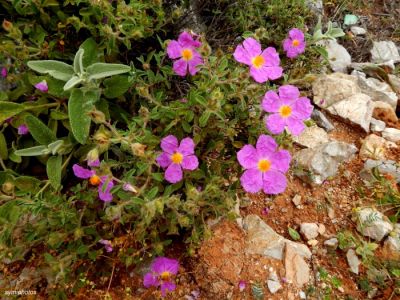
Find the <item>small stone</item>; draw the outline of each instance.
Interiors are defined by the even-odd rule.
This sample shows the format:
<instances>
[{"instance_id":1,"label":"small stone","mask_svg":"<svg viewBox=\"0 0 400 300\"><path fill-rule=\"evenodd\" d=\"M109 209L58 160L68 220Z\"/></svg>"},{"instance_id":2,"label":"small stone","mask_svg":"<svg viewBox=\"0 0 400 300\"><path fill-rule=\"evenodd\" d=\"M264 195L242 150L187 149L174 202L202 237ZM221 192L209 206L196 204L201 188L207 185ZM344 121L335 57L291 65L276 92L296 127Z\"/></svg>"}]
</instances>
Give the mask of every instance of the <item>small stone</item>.
<instances>
[{"instance_id":1,"label":"small stone","mask_svg":"<svg viewBox=\"0 0 400 300\"><path fill-rule=\"evenodd\" d=\"M394 63L398 62L400 61L400 57L399 52L394 42L390 41L381 41L377 42L373 42L373 47L371 50L371 58L372 62L377 63L385 63L389 62L389 63L393 64L393 70L394 68Z\"/></svg>"},{"instance_id":2,"label":"small stone","mask_svg":"<svg viewBox=\"0 0 400 300\"><path fill-rule=\"evenodd\" d=\"M300 299L306 299L307 297L306 298L306 293L304 291L300 291L299 294Z\"/></svg>"},{"instance_id":3,"label":"small stone","mask_svg":"<svg viewBox=\"0 0 400 300\"><path fill-rule=\"evenodd\" d=\"M356 274L360 273L359 272L359 268L360 262L358 258L358 257L353 249L349 249L346 255L348 263L352 272Z\"/></svg>"},{"instance_id":4,"label":"small stone","mask_svg":"<svg viewBox=\"0 0 400 300\"><path fill-rule=\"evenodd\" d=\"M383 121L373 118L371 119L370 128L372 132L381 132L385 129L386 125Z\"/></svg>"},{"instance_id":5,"label":"small stone","mask_svg":"<svg viewBox=\"0 0 400 300\"><path fill-rule=\"evenodd\" d=\"M332 70L335 72L341 72L345 73L347 72L347 68L350 66L351 62L351 57L347 50L334 39L335 40L328 40L324 42L326 49L328 53L328 60Z\"/></svg>"},{"instance_id":6,"label":"small stone","mask_svg":"<svg viewBox=\"0 0 400 300\"><path fill-rule=\"evenodd\" d=\"M294 196L292 200L293 203L296 207L300 205L301 203L302 198L300 194L299 196L298 194Z\"/></svg>"},{"instance_id":7,"label":"small stone","mask_svg":"<svg viewBox=\"0 0 400 300\"><path fill-rule=\"evenodd\" d=\"M338 289L341 293L344 293L345 291L343 287L341 286L339 286Z\"/></svg>"},{"instance_id":8,"label":"small stone","mask_svg":"<svg viewBox=\"0 0 400 300\"><path fill-rule=\"evenodd\" d=\"M293 141L298 144L304 147L309 148L315 148L315 147L325 143L329 142L329 138L327 132L326 134L325 130L317 126L312 126L310 127L306 127L304 131L299 135L297 136L293 136Z\"/></svg>"},{"instance_id":9,"label":"small stone","mask_svg":"<svg viewBox=\"0 0 400 300\"><path fill-rule=\"evenodd\" d=\"M271 293L274 294L280 289L282 288L282 286L277 275L275 271L271 272L268 280L267 283L268 288Z\"/></svg>"},{"instance_id":10,"label":"small stone","mask_svg":"<svg viewBox=\"0 0 400 300\"><path fill-rule=\"evenodd\" d=\"M378 241L380 241L393 230L393 225L388 221L387 217L380 212L375 209L371 208L364 208L356 211L357 229L358 231L365 236L369 237Z\"/></svg>"},{"instance_id":11,"label":"small stone","mask_svg":"<svg viewBox=\"0 0 400 300\"><path fill-rule=\"evenodd\" d=\"M326 228L324 224L319 224L318 228L318 232L321 236L322 235L326 232Z\"/></svg>"},{"instance_id":12,"label":"small stone","mask_svg":"<svg viewBox=\"0 0 400 300\"><path fill-rule=\"evenodd\" d=\"M302 223L300 226L300 231L304 237L308 240L311 240L317 237L318 235L318 230L319 228L317 224L315 223Z\"/></svg>"},{"instance_id":13,"label":"small stone","mask_svg":"<svg viewBox=\"0 0 400 300\"><path fill-rule=\"evenodd\" d=\"M392 125L397 123L398 122L398 118L395 111L391 105L385 102L379 101L375 101L374 103L373 118L383 121L387 125Z\"/></svg>"},{"instance_id":14,"label":"small stone","mask_svg":"<svg viewBox=\"0 0 400 300\"><path fill-rule=\"evenodd\" d=\"M290 244L286 244L285 262L286 278L291 282L297 287L300 288L309 282L310 275L310 269L308 265L304 259L297 252Z\"/></svg>"},{"instance_id":15,"label":"small stone","mask_svg":"<svg viewBox=\"0 0 400 300\"><path fill-rule=\"evenodd\" d=\"M369 159L367 158L376 159L385 159L386 153L386 149L391 148L397 148L396 144L389 142L383 138L374 134L372 134L367 136L364 140L360 149L360 153L359 154L362 159Z\"/></svg>"},{"instance_id":16,"label":"small stone","mask_svg":"<svg viewBox=\"0 0 400 300\"><path fill-rule=\"evenodd\" d=\"M387 237L382 248L382 255L386 258L391 260L395 260L399 261L400 259L400 234L393 232L393 237L391 232L391 235Z\"/></svg>"},{"instance_id":17,"label":"small stone","mask_svg":"<svg viewBox=\"0 0 400 300\"><path fill-rule=\"evenodd\" d=\"M323 128L328 132L333 130L335 128L325 115L324 113L317 109L313 109L313 111L311 117L315 122L317 125Z\"/></svg>"},{"instance_id":18,"label":"small stone","mask_svg":"<svg viewBox=\"0 0 400 300\"><path fill-rule=\"evenodd\" d=\"M396 143L400 141L400 130L395 128L385 128L382 132L382 137L389 141L394 142Z\"/></svg>"},{"instance_id":19,"label":"small stone","mask_svg":"<svg viewBox=\"0 0 400 300\"><path fill-rule=\"evenodd\" d=\"M355 35L357 36L358 35L365 35L367 31L364 28L356 26L352 26L351 28L351 32Z\"/></svg>"},{"instance_id":20,"label":"small stone","mask_svg":"<svg viewBox=\"0 0 400 300\"><path fill-rule=\"evenodd\" d=\"M336 238L332 238L327 240L324 242L324 245L331 248L336 249L338 245L338 239Z\"/></svg>"},{"instance_id":21,"label":"small stone","mask_svg":"<svg viewBox=\"0 0 400 300\"><path fill-rule=\"evenodd\" d=\"M312 247L314 247L318 244L318 240L317 240L314 239L310 240L306 243Z\"/></svg>"},{"instance_id":22,"label":"small stone","mask_svg":"<svg viewBox=\"0 0 400 300\"><path fill-rule=\"evenodd\" d=\"M328 216L331 220L335 218L335 211L332 207L328 207L327 210L327 212Z\"/></svg>"}]
</instances>

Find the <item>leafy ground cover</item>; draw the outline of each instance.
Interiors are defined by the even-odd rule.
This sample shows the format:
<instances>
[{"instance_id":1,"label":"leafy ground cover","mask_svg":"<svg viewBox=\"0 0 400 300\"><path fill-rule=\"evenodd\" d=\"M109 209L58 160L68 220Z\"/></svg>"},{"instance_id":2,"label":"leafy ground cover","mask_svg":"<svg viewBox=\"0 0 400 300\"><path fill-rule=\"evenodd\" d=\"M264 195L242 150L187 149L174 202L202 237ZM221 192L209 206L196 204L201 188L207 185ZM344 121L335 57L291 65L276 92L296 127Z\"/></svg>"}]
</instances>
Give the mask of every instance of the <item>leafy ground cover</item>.
<instances>
[{"instance_id":1,"label":"leafy ground cover","mask_svg":"<svg viewBox=\"0 0 400 300\"><path fill-rule=\"evenodd\" d=\"M217 281L204 270L204 266L214 267L239 257L242 273L234 268L227 270L232 288L213 287L213 293L225 298L252 299L298 297L298 291L279 274L283 282L282 294L270 295L263 282L271 268L281 269L281 263L262 257L244 257L238 249L244 248L245 238L233 221L257 214L274 230L289 240L301 241L299 225L307 221L325 224L338 241L338 250L326 252L313 248L312 270L315 280L302 288L302 293L316 299L360 299L372 291L379 297L395 299L398 294L400 271L398 261L381 252L377 244L358 235L351 217L353 208L373 203L389 207L386 213L394 224L398 222L399 192L392 179L376 173L375 185L366 187L358 175L363 166L359 158L352 161L335 177L320 186L307 185L297 177L293 157L300 148L292 140L316 122L310 119L313 110L311 84L328 66L328 53L321 41L343 39L346 45L357 40L340 28L345 14L387 9L387 4L375 7L373 3L330 2L325 4L326 18L320 18L302 1L221 1L74 1L1 1L2 34L0 38L1 85L0 90L0 255L2 266L0 288L5 291L16 290L36 291L35 297L57 299L154 299L162 297L173 299L207 299L213 296L206 288ZM329 115L336 128L329 134L332 139L358 144L367 134ZM362 273L349 275L345 253L352 248L363 261ZM307 199L301 210L287 202L297 195ZM396 41L399 33L388 28L389 37ZM332 206L336 207L337 220L328 215ZM388 157L398 162L399 153L394 150ZM231 237L237 248L225 243Z\"/></svg>"}]
</instances>

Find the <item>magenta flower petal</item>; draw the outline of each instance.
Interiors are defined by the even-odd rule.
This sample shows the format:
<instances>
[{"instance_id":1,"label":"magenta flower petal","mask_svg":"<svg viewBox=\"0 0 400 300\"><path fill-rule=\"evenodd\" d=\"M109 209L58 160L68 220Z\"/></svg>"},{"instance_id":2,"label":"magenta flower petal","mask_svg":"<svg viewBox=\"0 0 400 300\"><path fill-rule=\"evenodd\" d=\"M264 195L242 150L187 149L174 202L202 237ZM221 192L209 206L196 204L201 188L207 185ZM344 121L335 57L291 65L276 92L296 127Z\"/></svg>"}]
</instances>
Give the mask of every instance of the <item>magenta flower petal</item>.
<instances>
[{"instance_id":1,"label":"magenta flower petal","mask_svg":"<svg viewBox=\"0 0 400 300\"><path fill-rule=\"evenodd\" d=\"M144 275L143 283L146 288L148 288L154 286L156 287L160 285L160 283L157 277L154 273L150 272L149 272Z\"/></svg>"},{"instance_id":2,"label":"magenta flower petal","mask_svg":"<svg viewBox=\"0 0 400 300\"><path fill-rule=\"evenodd\" d=\"M267 66L279 66L280 62L279 54L278 53L274 47L268 47L263 51L261 55L265 59L266 65Z\"/></svg>"},{"instance_id":3,"label":"magenta flower petal","mask_svg":"<svg viewBox=\"0 0 400 300\"><path fill-rule=\"evenodd\" d=\"M169 58L174 59L180 58L182 55L182 48L180 44L177 41L173 40L169 42L167 48L167 53L169 57Z\"/></svg>"},{"instance_id":4,"label":"magenta flower petal","mask_svg":"<svg viewBox=\"0 0 400 300\"><path fill-rule=\"evenodd\" d=\"M251 58L247 52L242 45L238 45L235 50L233 55L235 60L239 62L247 65L251 65Z\"/></svg>"},{"instance_id":5,"label":"magenta flower petal","mask_svg":"<svg viewBox=\"0 0 400 300\"><path fill-rule=\"evenodd\" d=\"M8 74L7 68L3 67L1 70L1 77L6 78Z\"/></svg>"},{"instance_id":6,"label":"magenta flower petal","mask_svg":"<svg viewBox=\"0 0 400 300\"><path fill-rule=\"evenodd\" d=\"M18 134L21 135L25 135L29 133L29 129L26 124L21 124L23 125L18 126Z\"/></svg>"},{"instance_id":7,"label":"magenta flower petal","mask_svg":"<svg viewBox=\"0 0 400 300\"><path fill-rule=\"evenodd\" d=\"M183 174L181 166L178 164L174 164L174 163L169 165L165 172L165 178L168 182L172 183L176 183L182 180L183 176Z\"/></svg>"},{"instance_id":8,"label":"magenta flower petal","mask_svg":"<svg viewBox=\"0 0 400 300\"><path fill-rule=\"evenodd\" d=\"M193 39L193 37L190 33L186 32L182 32L179 36L178 39L178 43L183 47L193 47L197 48L201 46L201 42L198 41Z\"/></svg>"},{"instance_id":9,"label":"magenta flower petal","mask_svg":"<svg viewBox=\"0 0 400 300\"><path fill-rule=\"evenodd\" d=\"M193 139L192 139L188 137L183 139L182 139L179 146L177 151L181 153L183 155L189 155L194 154L194 150L195 146Z\"/></svg>"},{"instance_id":10,"label":"magenta flower petal","mask_svg":"<svg viewBox=\"0 0 400 300\"><path fill-rule=\"evenodd\" d=\"M89 167L99 167L100 165L100 161L99 159L89 160L88 158L87 163Z\"/></svg>"},{"instance_id":11,"label":"magenta flower petal","mask_svg":"<svg viewBox=\"0 0 400 300\"><path fill-rule=\"evenodd\" d=\"M98 194L100 199L105 202L109 202L112 201L113 197L111 193L112 192L110 192L114 185L113 180L108 178L108 176L102 176L101 178L100 176L101 183L98 188Z\"/></svg>"},{"instance_id":12,"label":"magenta flower petal","mask_svg":"<svg viewBox=\"0 0 400 300\"><path fill-rule=\"evenodd\" d=\"M257 141L256 147L258 156L259 158L262 157L268 157L276 150L277 146L278 146L276 142L271 136L266 135L262 134L264 135L260 135Z\"/></svg>"},{"instance_id":13,"label":"magenta flower petal","mask_svg":"<svg viewBox=\"0 0 400 300\"><path fill-rule=\"evenodd\" d=\"M258 163L257 156L257 152L255 148L251 145L245 145L237 154L237 158L241 166L246 169L253 169L257 167L257 161Z\"/></svg>"},{"instance_id":14,"label":"magenta flower petal","mask_svg":"<svg viewBox=\"0 0 400 300\"><path fill-rule=\"evenodd\" d=\"M278 95L275 91L268 91L264 96L263 100L261 105L263 110L271 113L278 112L281 105L281 103L280 99Z\"/></svg>"},{"instance_id":15,"label":"magenta flower petal","mask_svg":"<svg viewBox=\"0 0 400 300\"><path fill-rule=\"evenodd\" d=\"M244 280L240 280L238 285L240 293L241 292L246 288L246 282Z\"/></svg>"},{"instance_id":16,"label":"magenta flower petal","mask_svg":"<svg viewBox=\"0 0 400 300\"><path fill-rule=\"evenodd\" d=\"M182 76L186 76L187 72L188 65L187 61L183 59L178 59L180 60L176 60L173 64L173 69L176 74Z\"/></svg>"},{"instance_id":17,"label":"magenta flower petal","mask_svg":"<svg viewBox=\"0 0 400 300\"><path fill-rule=\"evenodd\" d=\"M164 169L168 167L172 162L168 153L164 152L163 153L159 155L156 159L157 163Z\"/></svg>"},{"instance_id":18,"label":"magenta flower petal","mask_svg":"<svg viewBox=\"0 0 400 300\"><path fill-rule=\"evenodd\" d=\"M296 136L300 134L301 134L305 127L304 122L294 117L289 117L287 120L287 124L288 128L291 133L292 134Z\"/></svg>"},{"instance_id":19,"label":"magenta flower petal","mask_svg":"<svg viewBox=\"0 0 400 300\"><path fill-rule=\"evenodd\" d=\"M87 169L82 167L77 164L74 164L72 168L73 170L74 175L79 178L83 179L87 179L95 175L96 174L94 170Z\"/></svg>"},{"instance_id":20,"label":"magenta flower petal","mask_svg":"<svg viewBox=\"0 0 400 300\"><path fill-rule=\"evenodd\" d=\"M264 193L269 194L278 194L284 192L287 186L287 182L286 178L284 174L280 172L272 170L269 171L263 174L263 189Z\"/></svg>"},{"instance_id":21,"label":"magenta flower petal","mask_svg":"<svg viewBox=\"0 0 400 300\"><path fill-rule=\"evenodd\" d=\"M304 33L300 30L296 28L294 28L289 31L289 37L294 40L295 39L300 40L298 41L303 41L304 39Z\"/></svg>"},{"instance_id":22,"label":"magenta flower petal","mask_svg":"<svg viewBox=\"0 0 400 300\"><path fill-rule=\"evenodd\" d=\"M48 92L48 86L46 80L44 80L40 82L35 85L34 85L36 89L37 89L45 93Z\"/></svg>"},{"instance_id":23,"label":"magenta flower petal","mask_svg":"<svg viewBox=\"0 0 400 300\"><path fill-rule=\"evenodd\" d=\"M269 78L269 74L266 68L260 68L258 69L252 66L250 68L250 74L251 76L256 82L261 83L267 82Z\"/></svg>"},{"instance_id":24,"label":"magenta flower petal","mask_svg":"<svg viewBox=\"0 0 400 300\"><path fill-rule=\"evenodd\" d=\"M305 120L310 118L312 113L313 107L311 104L309 99L305 97L300 97L293 105L293 116L299 119Z\"/></svg>"},{"instance_id":25,"label":"magenta flower petal","mask_svg":"<svg viewBox=\"0 0 400 300\"><path fill-rule=\"evenodd\" d=\"M282 78L283 70L281 67L277 66L272 66L274 67L266 67L262 68L268 73L268 76L269 80L275 80L280 78L281 76Z\"/></svg>"},{"instance_id":26,"label":"magenta flower petal","mask_svg":"<svg viewBox=\"0 0 400 300\"><path fill-rule=\"evenodd\" d=\"M194 50L194 56L192 60L188 61L189 74L190 73L193 77L199 70L198 66L203 64L203 60L201 56L196 52Z\"/></svg>"},{"instance_id":27,"label":"magenta flower petal","mask_svg":"<svg viewBox=\"0 0 400 300\"><path fill-rule=\"evenodd\" d=\"M179 268L179 261L175 259L171 259L166 257L158 257L152 262L151 267L150 267L152 271L156 273L161 274L164 272L168 272L174 275L178 274Z\"/></svg>"},{"instance_id":28,"label":"magenta flower petal","mask_svg":"<svg viewBox=\"0 0 400 300\"><path fill-rule=\"evenodd\" d=\"M260 191L263 187L263 177L261 172L255 169L249 169L244 172L240 178L241 184L245 191L251 193L256 193Z\"/></svg>"},{"instance_id":29,"label":"magenta flower petal","mask_svg":"<svg viewBox=\"0 0 400 300\"><path fill-rule=\"evenodd\" d=\"M161 291L162 297L165 297L167 291L174 291L176 289L176 285L173 283L169 281L166 281L161 284Z\"/></svg>"},{"instance_id":30,"label":"magenta flower petal","mask_svg":"<svg viewBox=\"0 0 400 300\"><path fill-rule=\"evenodd\" d=\"M278 92L279 90L279 96L282 101L283 99L283 103L287 104L288 103L292 103L296 101L299 98L300 94L298 88L292 85L286 85L279 87Z\"/></svg>"},{"instance_id":31,"label":"magenta flower petal","mask_svg":"<svg viewBox=\"0 0 400 300\"><path fill-rule=\"evenodd\" d=\"M189 156L184 156L183 160L181 164L182 168L185 170L193 170L197 169L199 164L198 159L195 155L187 155Z\"/></svg>"},{"instance_id":32,"label":"magenta flower petal","mask_svg":"<svg viewBox=\"0 0 400 300\"><path fill-rule=\"evenodd\" d=\"M169 154L174 154L177 150L179 145L178 142L177 138L173 135L168 135L161 140L161 149L165 152Z\"/></svg>"},{"instance_id":33,"label":"magenta flower petal","mask_svg":"<svg viewBox=\"0 0 400 300\"><path fill-rule=\"evenodd\" d=\"M281 118L279 114L270 114L266 119L266 126L269 131L274 134L279 134L283 132L285 128L285 121Z\"/></svg>"},{"instance_id":34,"label":"magenta flower petal","mask_svg":"<svg viewBox=\"0 0 400 300\"><path fill-rule=\"evenodd\" d=\"M252 58L261 54L261 45L258 41L253 38L246 38L243 43L244 48L250 57Z\"/></svg>"},{"instance_id":35,"label":"magenta flower petal","mask_svg":"<svg viewBox=\"0 0 400 300\"><path fill-rule=\"evenodd\" d=\"M108 240L101 239L100 241L99 239L99 243L103 244L105 248L106 252L112 252L113 250L112 243Z\"/></svg>"},{"instance_id":36,"label":"magenta flower petal","mask_svg":"<svg viewBox=\"0 0 400 300\"><path fill-rule=\"evenodd\" d=\"M271 168L279 171L283 173L286 173L288 170L290 165L291 157L290 153L286 150L281 150L272 154L271 158L272 162L272 164Z\"/></svg>"}]
</instances>

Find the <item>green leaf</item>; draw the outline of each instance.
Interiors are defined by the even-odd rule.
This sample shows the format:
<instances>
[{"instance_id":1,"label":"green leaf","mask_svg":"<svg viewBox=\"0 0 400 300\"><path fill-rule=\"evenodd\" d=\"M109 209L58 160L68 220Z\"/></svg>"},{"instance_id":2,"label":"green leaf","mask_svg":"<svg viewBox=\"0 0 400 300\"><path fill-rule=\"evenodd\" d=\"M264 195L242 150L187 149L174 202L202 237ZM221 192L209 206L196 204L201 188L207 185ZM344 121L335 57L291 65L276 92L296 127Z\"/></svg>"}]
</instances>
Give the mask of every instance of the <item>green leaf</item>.
<instances>
[{"instance_id":1,"label":"green leaf","mask_svg":"<svg viewBox=\"0 0 400 300\"><path fill-rule=\"evenodd\" d=\"M204 127L207 123L211 114L209 111L207 111L203 112L203 113L199 119L199 125L200 127Z\"/></svg>"},{"instance_id":2,"label":"green leaf","mask_svg":"<svg viewBox=\"0 0 400 300\"><path fill-rule=\"evenodd\" d=\"M91 119L88 113L92 108L95 101L95 93L91 92L84 93L79 89L73 89L70 96L68 104L68 111L69 119L73 135L78 142L82 144L85 144L88 137L90 129Z\"/></svg>"},{"instance_id":3,"label":"green leaf","mask_svg":"<svg viewBox=\"0 0 400 300\"><path fill-rule=\"evenodd\" d=\"M48 74L53 77L60 80L67 81L74 75L74 70L72 66L65 63L53 60L40 60L38 61L29 61L27 64L31 69L37 72L45 74Z\"/></svg>"},{"instance_id":4,"label":"green leaf","mask_svg":"<svg viewBox=\"0 0 400 300\"><path fill-rule=\"evenodd\" d=\"M301 238L299 233L294 229L290 227L288 227L288 232L292 239L296 241L299 240L301 239L299 238Z\"/></svg>"},{"instance_id":5,"label":"green leaf","mask_svg":"<svg viewBox=\"0 0 400 300\"><path fill-rule=\"evenodd\" d=\"M79 74L83 74L84 70L83 65L83 61L84 49L80 48L77 52L74 58L73 66L75 73Z\"/></svg>"},{"instance_id":6,"label":"green leaf","mask_svg":"<svg viewBox=\"0 0 400 300\"><path fill-rule=\"evenodd\" d=\"M51 156L48 160L46 166L47 175L51 185L53 186L53 188L57 189L59 188L61 184L62 164L62 156L60 155L58 156Z\"/></svg>"},{"instance_id":7,"label":"green leaf","mask_svg":"<svg viewBox=\"0 0 400 300\"><path fill-rule=\"evenodd\" d=\"M8 152L7 143L4 135L1 131L0 134L0 158L4 160L7 160L8 158Z\"/></svg>"},{"instance_id":8,"label":"green leaf","mask_svg":"<svg viewBox=\"0 0 400 300\"><path fill-rule=\"evenodd\" d=\"M152 173L153 180L154 179L157 181L162 182L164 179L164 175L161 173Z\"/></svg>"},{"instance_id":9,"label":"green leaf","mask_svg":"<svg viewBox=\"0 0 400 300\"><path fill-rule=\"evenodd\" d=\"M83 59L82 62L83 62L83 66L86 67L90 65L95 62L96 62L97 58L97 45L94 39L92 38L88 38L81 44L79 48L84 49Z\"/></svg>"},{"instance_id":10,"label":"green leaf","mask_svg":"<svg viewBox=\"0 0 400 300\"><path fill-rule=\"evenodd\" d=\"M39 143L43 145L47 145L51 143L56 140L56 137L54 133L40 120L36 117L32 115L28 115L25 119L25 121L33 138Z\"/></svg>"},{"instance_id":11,"label":"green leaf","mask_svg":"<svg viewBox=\"0 0 400 300\"><path fill-rule=\"evenodd\" d=\"M115 75L126 73L130 71L131 71L131 67L126 65L120 64L97 63L96 63L93 64L86 68L86 70L89 75L89 80L92 80L99 79Z\"/></svg>"},{"instance_id":12,"label":"green leaf","mask_svg":"<svg viewBox=\"0 0 400 300\"><path fill-rule=\"evenodd\" d=\"M24 111L24 106L20 104L11 102L0 102L0 123L4 122L7 119L14 116L23 111Z\"/></svg>"},{"instance_id":13,"label":"green leaf","mask_svg":"<svg viewBox=\"0 0 400 300\"><path fill-rule=\"evenodd\" d=\"M17 178L14 181L15 186L22 191L35 193L38 189L41 182L41 181L33 177L27 176L21 176Z\"/></svg>"},{"instance_id":14,"label":"green leaf","mask_svg":"<svg viewBox=\"0 0 400 300\"><path fill-rule=\"evenodd\" d=\"M130 81L128 76L113 76L112 78L108 78L103 81L103 83L105 87L104 91L104 95L108 98L116 98L124 94L132 85L131 81Z\"/></svg>"},{"instance_id":15,"label":"green leaf","mask_svg":"<svg viewBox=\"0 0 400 300\"><path fill-rule=\"evenodd\" d=\"M83 79L77 76L72 76L65 84L63 88L64 91L66 91L74 87L78 84L82 82L83 80Z\"/></svg>"},{"instance_id":16,"label":"green leaf","mask_svg":"<svg viewBox=\"0 0 400 300\"><path fill-rule=\"evenodd\" d=\"M43 155L51 153L50 152L46 146L40 145L42 146L38 146L22 149L16 150L14 153L19 156L36 156Z\"/></svg>"}]
</instances>

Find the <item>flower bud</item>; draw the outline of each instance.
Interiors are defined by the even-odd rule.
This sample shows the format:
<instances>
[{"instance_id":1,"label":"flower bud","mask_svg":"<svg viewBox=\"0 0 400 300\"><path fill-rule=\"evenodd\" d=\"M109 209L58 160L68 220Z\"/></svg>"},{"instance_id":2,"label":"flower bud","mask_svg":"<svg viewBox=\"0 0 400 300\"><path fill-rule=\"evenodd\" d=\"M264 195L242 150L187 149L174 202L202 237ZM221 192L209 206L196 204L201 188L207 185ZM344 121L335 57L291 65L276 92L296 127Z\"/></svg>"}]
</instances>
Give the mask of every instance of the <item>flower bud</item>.
<instances>
[{"instance_id":1,"label":"flower bud","mask_svg":"<svg viewBox=\"0 0 400 300\"><path fill-rule=\"evenodd\" d=\"M145 155L145 150L147 146L139 143L133 143L132 145L131 143L131 148L132 152L135 156L144 157Z\"/></svg>"},{"instance_id":2,"label":"flower bud","mask_svg":"<svg viewBox=\"0 0 400 300\"><path fill-rule=\"evenodd\" d=\"M8 181L4 182L6 183L3 183L2 187L2 191L7 194L12 194L14 191L14 187L15 187L13 183Z\"/></svg>"},{"instance_id":3,"label":"flower bud","mask_svg":"<svg viewBox=\"0 0 400 300\"><path fill-rule=\"evenodd\" d=\"M4 19L2 25L2 26L4 30L9 32L13 28L13 24L11 22Z\"/></svg>"},{"instance_id":4,"label":"flower bud","mask_svg":"<svg viewBox=\"0 0 400 300\"><path fill-rule=\"evenodd\" d=\"M99 152L103 153L104 151L108 150L109 147L111 142L110 141L111 136L112 136L111 132L104 128L104 126L101 126L96 132L93 137L94 140L97 145Z\"/></svg>"},{"instance_id":5,"label":"flower bud","mask_svg":"<svg viewBox=\"0 0 400 300\"><path fill-rule=\"evenodd\" d=\"M105 114L102 112L98 110L94 110L89 112L89 115L93 121L97 124L100 124L105 122L106 120Z\"/></svg>"}]
</instances>

